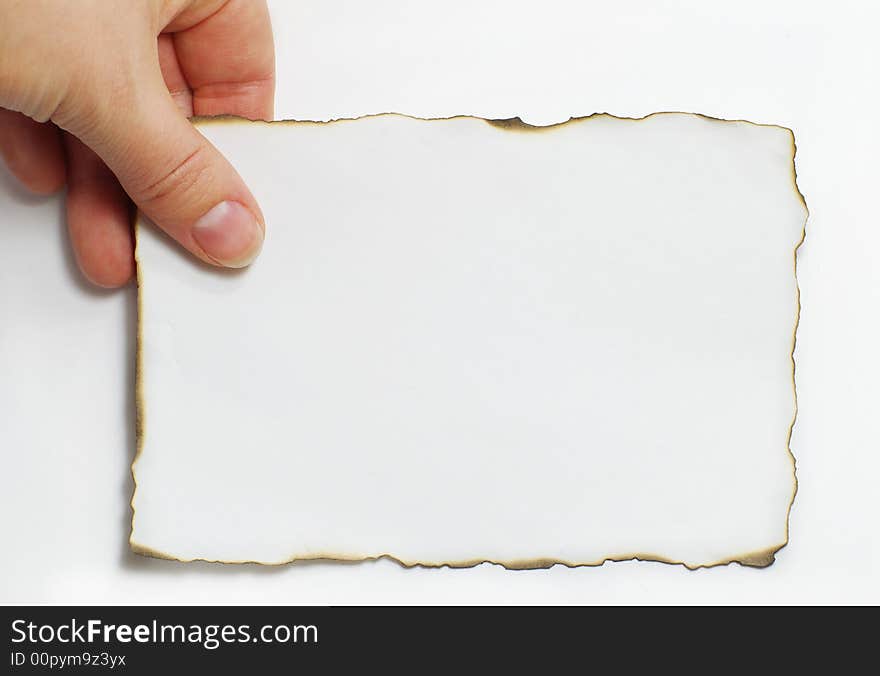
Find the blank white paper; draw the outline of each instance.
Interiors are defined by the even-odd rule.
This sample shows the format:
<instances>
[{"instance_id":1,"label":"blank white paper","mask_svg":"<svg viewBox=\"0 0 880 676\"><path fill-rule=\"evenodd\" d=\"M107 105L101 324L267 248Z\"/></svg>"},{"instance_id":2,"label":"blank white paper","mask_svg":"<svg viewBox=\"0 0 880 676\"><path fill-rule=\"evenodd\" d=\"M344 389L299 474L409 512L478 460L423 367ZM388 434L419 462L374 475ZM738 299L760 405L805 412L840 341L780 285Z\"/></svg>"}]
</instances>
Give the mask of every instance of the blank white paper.
<instances>
[{"instance_id":1,"label":"blank white paper","mask_svg":"<svg viewBox=\"0 0 880 676\"><path fill-rule=\"evenodd\" d=\"M545 128L465 117L434 121L387 115L328 123L203 120L199 129L232 161L254 192L266 217L267 237L261 257L247 271L220 271L195 262L146 221L137 225L139 292L139 449L134 465L132 547L141 553L183 560L278 563L310 558L357 559L387 556L406 564L469 566L486 560L510 567L589 565L633 557L701 566L732 562L767 566L788 540L788 515L796 486L789 438L796 411L792 354L798 311L795 257L807 212L794 180L794 142L789 129L682 114L658 114L638 121L599 115Z\"/></svg>"}]
</instances>

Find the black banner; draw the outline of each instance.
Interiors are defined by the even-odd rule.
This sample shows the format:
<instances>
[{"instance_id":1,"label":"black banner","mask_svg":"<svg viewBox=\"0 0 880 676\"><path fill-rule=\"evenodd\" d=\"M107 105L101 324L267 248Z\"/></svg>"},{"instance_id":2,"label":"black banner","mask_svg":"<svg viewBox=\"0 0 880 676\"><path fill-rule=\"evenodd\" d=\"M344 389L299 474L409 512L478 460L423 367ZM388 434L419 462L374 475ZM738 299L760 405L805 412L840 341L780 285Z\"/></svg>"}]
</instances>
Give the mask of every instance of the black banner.
<instances>
[{"instance_id":1,"label":"black banner","mask_svg":"<svg viewBox=\"0 0 880 676\"><path fill-rule=\"evenodd\" d=\"M155 673L158 668L174 673L206 673L210 669L259 671L263 668L294 670L307 667L334 674L333 666L360 666L412 673L443 667L470 674L480 664L498 668L533 664L543 666L542 672L560 665L592 671L609 664L627 672L638 665L672 669L709 657L705 667L713 670L717 666L770 669L774 661L789 666L795 647L787 641L794 635L802 655L820 645L809 638L822 626L821 645L831 645L833 630L842 626L813 622L809 611L784 609L545 608L359 607L12 607L0 608L8 650L3 659L9 673ZM858 646L862 634L875 624L869 623L847 634L849 644Z\"/></svg>"}]
</instances>

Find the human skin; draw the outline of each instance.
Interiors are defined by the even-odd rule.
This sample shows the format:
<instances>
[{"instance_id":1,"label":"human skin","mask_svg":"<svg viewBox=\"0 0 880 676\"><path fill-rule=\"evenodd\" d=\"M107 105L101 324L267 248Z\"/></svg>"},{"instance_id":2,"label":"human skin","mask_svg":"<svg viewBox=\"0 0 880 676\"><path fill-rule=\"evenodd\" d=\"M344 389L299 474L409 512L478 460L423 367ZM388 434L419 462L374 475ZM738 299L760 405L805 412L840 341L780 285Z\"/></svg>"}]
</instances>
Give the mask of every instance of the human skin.
<instances>
[{"instance_id":1,"label":"human skin","mask_svg":"<svg viewBox=\"0 0 880 676\"><path fill-rule=\"evenodd\" d=\"M272 119L274 95L274 45L266 2L249 0L0 0L0 152L11 172L33 193L52 194L66 185L66 212L71 243L83 274L96 285L110 288L125 285L133 276L132 202L167 234L202 261L224 267L244 267L254 260L262 245L266 227L259 206L234 168L186 119L191 116L229 114L255 119Z\"/></svg>"}]
</instances>

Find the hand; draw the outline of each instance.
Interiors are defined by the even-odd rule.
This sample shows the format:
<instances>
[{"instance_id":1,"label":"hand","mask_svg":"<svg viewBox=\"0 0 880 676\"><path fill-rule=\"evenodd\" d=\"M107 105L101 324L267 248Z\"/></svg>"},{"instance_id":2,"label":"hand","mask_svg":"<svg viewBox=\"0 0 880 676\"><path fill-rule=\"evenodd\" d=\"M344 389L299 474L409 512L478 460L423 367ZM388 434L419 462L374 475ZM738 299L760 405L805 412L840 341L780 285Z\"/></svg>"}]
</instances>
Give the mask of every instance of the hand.
<instances>
[{"instance_id":1,"label":"hand","mask_svg":"<svg viewBox=\"0 0 880 676\"><path fill-rule=\"evenodd\" d=\"M228 268L249 265L261 248L265 229L261 210L232 165L185 119L193 115L233 114L254 119L272 119L274 90L274 49L268 9L262 0L0 0L0 151L12 173L32 191L48 195L67 185L67 222L76 258L85 276L102 287L118 287L130 281L134 271L130 199L163 230L201 260Z\"/></svg>"}]
</instances>

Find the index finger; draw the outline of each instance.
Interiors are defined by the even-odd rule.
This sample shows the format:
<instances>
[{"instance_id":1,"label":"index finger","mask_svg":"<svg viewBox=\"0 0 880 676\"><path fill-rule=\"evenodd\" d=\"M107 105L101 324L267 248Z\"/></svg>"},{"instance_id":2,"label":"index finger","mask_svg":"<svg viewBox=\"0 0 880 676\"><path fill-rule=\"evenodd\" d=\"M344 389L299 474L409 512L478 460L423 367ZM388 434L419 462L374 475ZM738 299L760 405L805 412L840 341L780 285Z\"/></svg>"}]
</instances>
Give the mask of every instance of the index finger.
<instances>
[{"instance_id":1,"label":"index finger","mask_svg":"<svg viewBox=\"0 0 880 676\"><path fill-rule=\"evenodd\" d=\"M177 20L172 25L174 46L181 70L191 89L194 115L209 115L231 114L253 119L272 120L274 111L275 64L273 36L267 2L250 0L229 0L214 13L192 25L181 24Z\"/></svg>"}]
</instances>

